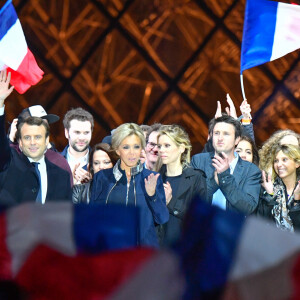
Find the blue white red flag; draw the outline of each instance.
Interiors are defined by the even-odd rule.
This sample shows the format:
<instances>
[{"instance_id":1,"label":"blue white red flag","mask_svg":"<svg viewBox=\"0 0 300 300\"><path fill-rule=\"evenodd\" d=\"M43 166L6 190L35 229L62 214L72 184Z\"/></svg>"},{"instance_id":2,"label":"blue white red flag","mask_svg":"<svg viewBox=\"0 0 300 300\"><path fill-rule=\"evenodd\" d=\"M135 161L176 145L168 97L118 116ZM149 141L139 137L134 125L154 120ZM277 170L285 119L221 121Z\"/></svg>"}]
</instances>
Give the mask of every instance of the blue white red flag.
<instances>
[{"instance_id":1,"label":"blue white red flag","mask_svg":"<svg viewBox=\"0 0 300 300\"><path fill-rule=\"evenodd\" d=\"M24 263L28 255L39 245L45 245L54 249L65 255L72 257L82 254L93 254L118 249L123 249L136 247L137 243L137 233L138 215L136 207L128 207L93 205L78 205L74 206L70 203L60 203L58 202L45 205L37 205L33 203L24 204L9 210L7 212L0 215L0 279L11 279L17 274Z\"/></svg>"},{"instance_id":2,"label":"blue white red flag","mask_svg":"<svg viewBox=\"0 0 300 300\"><path fill-rule=\"evenodd\" d=\"M293 234L279 230L272 224L253 216L247 217L221 210L200 201L195 201L186 219L182 236L173 250L158 251L153 249L136 247L136 233L138 213L134 207L74 206L69 203L53 203L43 206L30 203L9 210L0 216L0 296L1 294L1 280L10 280L26 293L29 299L123 299L143 300L147 294L149 299L234 299L238 300L263 299L300 299L300 233ZM183 298L184 286L181 279L183 273L186 280L185 293Z\"/></svg>"},{"instance_id":3,"label":"blue white red flag","mask_svg":"<svg viewBox=\"0 0 300 300\"><path fill-rule=\"evenodd\" d=\"M300 48L300 6L296 5L266 0L247 0L245 12L243 35L241 57L241 73L245 70L267 62L272 61Z\"/></svg>"},{"instance_id":4,"label":"blue white red flag","mask_svg":"<svg viewBox=\"0 0 300 300\"><path fill-rule=\"evenodd\" d=\"M187 280L187 288L184 300L201 299L222 299L229 300L234 299L238 300L265 299L271 300L280 299L300 299L300 234L285 232L277 228L274 223L270 223L255 216L246 217L234 213L221 210L215 207L210 207L199 201L194 201L187 217L182 237L176 248L182 260L182 264Z\"/></svg>"},{"instance_id":5,"label":"blue white red flag","mask_svg":"<svg viewBox=\"0 0 300 300\"><path fill-rule=\"evenodd\" d=\"M11 74L11 83L19 93L24 94L26 90L40 81L44 73L39 67L32 53L28 48L22 28L21 24L19 20L11 0L8 0L0 11L0 70L7 69Z\"/></svg>"}]
</instances>

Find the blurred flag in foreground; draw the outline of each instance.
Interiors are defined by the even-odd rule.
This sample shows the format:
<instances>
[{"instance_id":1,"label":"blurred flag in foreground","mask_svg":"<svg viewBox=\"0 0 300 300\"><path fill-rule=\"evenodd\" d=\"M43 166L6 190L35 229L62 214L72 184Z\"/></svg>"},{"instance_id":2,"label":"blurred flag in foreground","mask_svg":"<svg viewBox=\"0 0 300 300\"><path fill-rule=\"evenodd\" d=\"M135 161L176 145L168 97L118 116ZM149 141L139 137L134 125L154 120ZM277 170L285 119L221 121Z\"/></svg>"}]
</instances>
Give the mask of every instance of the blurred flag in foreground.
<instances>
[{"instance_id":1,"label":"blurred flag in foreground","mask_svg":"<svg viewBox=\"0 0 300 300\"><path fill-rule=\"evenodd\" d=\"M20 94L25 93L31 86L36 84L41 80L44 73L39 67L32 53L28 48L21 25L11 0L8 0L0 10L0 70L7 69L11 74L11 83Z\"/></svg>"},{"instance_id":2,"label":"blurred flag in foreground","mask_svg":"<svg viewBox=\"0 0 300 300\"><path fill-rule=\"evenodd\" d=\"M132 299L136 300L153 299L175 300L214 299L256 300L265 299L300 299L300 235L280 231L275 226L253 216L246 218L240 215L224 211L200 201L194 201L186 219L182 236L175 246L171 249L158 250L136 247L136 230L138 215L135 208L125 207L112 207L88 205L73 206L69 203L52 203L42 206L31 203L10 209L0 217L0 280L0 298L3 284L9 289L9 284L13 284L11 291L18 288L26 293L29 299L104 299L117 300Z\"/></svg>"},{"instance_id":3,"label":"blurred flag in foreground","mask_svg":"<svg viewBox=\"0 0 300 300\"><path fill-rule=\"evenodd\" d=\"M248 300L254 299L258 300L269 299L300 299L300 233L293 234L282 231L273 224L254 216L245 217L231 212L218 209L200 201L194 201L187 216L182 237L176 247L176 251L181 258L187 284L185 300L197 299Z\"/></svg>"},{"instance_id":4,"label":"blurred flag in foreground","mask_svg":"<svg viewBox=\"0 0 300 300\"><path fill-rule=\"evenodd\" d=\"M245 14L242 44L241 59L241 73L245 70L267 62L272 61L300 48L300 6L268 0L247 0Z\"/></svg>"}]
</instances>

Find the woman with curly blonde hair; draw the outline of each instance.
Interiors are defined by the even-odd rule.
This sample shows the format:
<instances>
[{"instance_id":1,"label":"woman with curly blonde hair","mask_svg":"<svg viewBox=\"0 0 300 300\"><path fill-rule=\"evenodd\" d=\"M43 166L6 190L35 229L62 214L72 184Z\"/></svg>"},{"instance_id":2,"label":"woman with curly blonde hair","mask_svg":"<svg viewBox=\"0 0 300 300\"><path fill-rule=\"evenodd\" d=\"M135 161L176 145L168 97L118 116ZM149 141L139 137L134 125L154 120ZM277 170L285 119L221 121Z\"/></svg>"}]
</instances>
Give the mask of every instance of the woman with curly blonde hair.
<instances>
[{"instance_id":1,"label":"woman with curly blonde hair","mask_svg":"<svg viewBox=\"0 0 300 300\"><path fill-rule=\"evenodd\" d=\"M278 228L288 231L293 231L300 228L300 186L299 182L300 176L300 150L299 146L292 145L288 144L289 145L277 145L271 155L272 169L272 176L264 171L262 175L263 181L262 185L264 189L264 191L261 196L259 208L259 214L274 220Z\"/></svg>"},{"instance_id":2,"label":"woman with curly blonde hair","mask_svg":"<svg viewBox=\"0 0 300 300\"><path fill-rule=\"evenodd\" d=\"M268 173L266 174L271 174L272 170L272 157L271 155L274 151L277 146L287 144L299 146L300 139L300 135L293 131L288 129L284 130L281 130L277 131L264 143L262 147L259 151L259 157L260 159L259 164L259 168L264 171Z\"/></svg>"},{"instance_id":3,"label":"woman with curly blonde hair","mask_svg":"<svg viewBox=\"0 0 300 300\"><path fill-rule=\"evenodd\" d=\"M191 201L197 194L202 198L206 198L206 182L202 171L196 170L190 166L190 159L192 146L187 132L179 125L173 124L175 125L164 125L160 127L157 141L159 152L159 158L156 165L156 169L161 175L163 180L167 204L170 215L168 223L164 224L162 230L160 233L161 243L166 244L172 243L180 234L182 220Z\"/></svg>"}]
</instances>

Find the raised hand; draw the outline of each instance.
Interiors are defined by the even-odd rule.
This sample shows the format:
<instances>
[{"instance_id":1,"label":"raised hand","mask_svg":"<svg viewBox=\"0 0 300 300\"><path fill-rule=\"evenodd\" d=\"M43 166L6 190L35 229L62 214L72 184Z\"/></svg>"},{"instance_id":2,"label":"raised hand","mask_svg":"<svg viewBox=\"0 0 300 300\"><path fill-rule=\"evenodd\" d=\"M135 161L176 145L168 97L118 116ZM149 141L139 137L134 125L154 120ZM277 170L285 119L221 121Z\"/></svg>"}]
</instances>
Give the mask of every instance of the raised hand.
<instances>
[{"instance_id":1,"label":"raised hand","mask_svg":"<svg viewBox=\"0 0 300 300\"><path fill-rule=\"evenodd\" d=\"M14 86L9 87L11 77L11 73L9 71L8 76L6 70L2 70L1 72L0 70L0 107L3 107L5 99L11 94L14 88Z\"/></svg>"},{"instance_id":2,"label":"raised hand","mask_svg":"<svg viewBox=\"0 0 300 300\"><path fill-rule=\"evenodd\" d=\"M271 175L267 175L265 171L262 171L262 185L268 194L274 195L273 194L273 184L271 179Z\"/></svg>"},{"instance_id":3,"label":"raised hand","mask_svg":"<svg viewBox=\"0 0 300 300\"><path fill-rule=\"evenodd\" d=\"M10 129L9 138L11 142L15 142L16 140L16 136L17 128L18 118L15 118L11 124Z\"/></svg>"},{"instance_id":4,"label":"raised hand","mask_svg":"<svg viewBox=\"0 0 300 300\"><path fill-rule=\"evenodd\" d=\"M225 110L228 115L236 119L237 119L237 115L235 106L231 98L227 92L226 98L227 102L229 106L230 107L226 107Z\"/></svg>"},{"instance_id":5,"label":"raised hand","mask_svg":"<svg viewBox=\"0 0 300 300\"><path fill-rule=\"evenodd\" d=\"M215 114L215 118L218 118L222 116L221 106L220 101L217 101L217 109Z\"/></svg>"},{"instance_id":6,"label":"raised hand","mask_svg":"<svg viewBox=\"0 0 300 300\"><path fill-rule=\"evenodd\" d=\"M145 184L145 188L147 193L149 196L153 196L155 194L156 190L157 180L159 176L159 174L155 174L155 176L152 172L148 177L144 179Z\"/></svg>"},{"instance_id":7,"label":"raised hand","mask_svg":"<svg viewBox=\"0 0 300 300\"><path fill-rule=\"evenodd\" d=\"M241 114L243 115L243 119L251 119L251 109L250 104L248 104L247 100L244 100L241 105L240 108Z\"/></svg>"}]
</instances>

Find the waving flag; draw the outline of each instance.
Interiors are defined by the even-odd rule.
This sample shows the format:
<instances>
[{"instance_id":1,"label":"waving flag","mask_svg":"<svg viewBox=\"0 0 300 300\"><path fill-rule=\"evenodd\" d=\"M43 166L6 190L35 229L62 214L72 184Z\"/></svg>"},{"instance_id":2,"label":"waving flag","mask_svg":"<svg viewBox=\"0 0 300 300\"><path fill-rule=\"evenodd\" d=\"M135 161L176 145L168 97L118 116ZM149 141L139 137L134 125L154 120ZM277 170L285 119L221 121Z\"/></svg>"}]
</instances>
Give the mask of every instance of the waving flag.
<instances>
[{"instance_id":1,"label":"waving flag","mask_svg":"<svg viewBox=\"0 0 300 300\"><path fill-rule=\"evenodd\" d=\"M8 0L0 11L0 70L7 69L12 74L11 79L11 83L19 93L24 94L26 90L40 81L44 73L38 66L34 57L30 50L28 49L24 34L19 20L11 0Z\"/></svg>"},{"instance_id":2,"label":"waving flag","mask_svg":"<svg viewBox=\"0 0 300 300\"><path fill-rule=\"evenodd\" d=\"M245 70L267 62L272 61L300 48L300 6L272 1L266 0L247 0L245 13L241 59L241 73Z\"/></svg>"}]
</instances>

